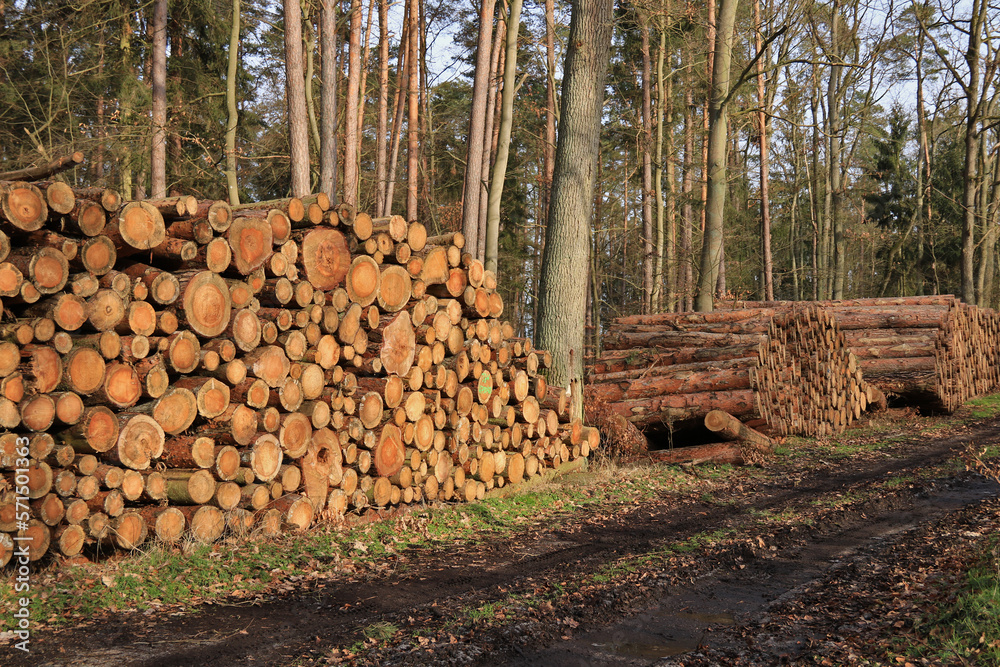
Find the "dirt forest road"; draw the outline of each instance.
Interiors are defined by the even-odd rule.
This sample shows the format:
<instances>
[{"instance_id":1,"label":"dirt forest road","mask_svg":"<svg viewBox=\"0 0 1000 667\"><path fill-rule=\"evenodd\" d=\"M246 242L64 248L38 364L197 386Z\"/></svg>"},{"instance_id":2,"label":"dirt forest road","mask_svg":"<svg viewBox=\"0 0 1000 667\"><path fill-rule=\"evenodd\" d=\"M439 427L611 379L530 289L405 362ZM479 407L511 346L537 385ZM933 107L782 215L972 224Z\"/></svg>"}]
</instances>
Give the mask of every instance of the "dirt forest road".
<instances>
[{"instance_id":1,"label":"dirt forest road","mask_svg":"<svg viewBox=\"0 0 1000 667\"><path fill-rule=\"evenodd\" d=\"M971 549L1000 525L1000 489L993 481L966 471L957 458L967 444L1000 444L1000 420L955 422L947 428L923 433L904 415L896 432L858 440L847 454L816 442L805 452L780 457L763 470L742 469L715 476L709 467L686 472L697 479L694 492L662 494L641 503L618 501L567 512L557 523L530 527L509 538L474 544L457 543L404 554L394 572L292 591L281 597L229 605L212 605L182 614L111 614L79 627L36 633L29 658L0 663L31 665L545 665L699 665L856 664L894 634L906 632L919 610L892 592L901 578L932 570L948 550ZM568 483L587 484L589 472Z\"/></svg>"}]
</instances>

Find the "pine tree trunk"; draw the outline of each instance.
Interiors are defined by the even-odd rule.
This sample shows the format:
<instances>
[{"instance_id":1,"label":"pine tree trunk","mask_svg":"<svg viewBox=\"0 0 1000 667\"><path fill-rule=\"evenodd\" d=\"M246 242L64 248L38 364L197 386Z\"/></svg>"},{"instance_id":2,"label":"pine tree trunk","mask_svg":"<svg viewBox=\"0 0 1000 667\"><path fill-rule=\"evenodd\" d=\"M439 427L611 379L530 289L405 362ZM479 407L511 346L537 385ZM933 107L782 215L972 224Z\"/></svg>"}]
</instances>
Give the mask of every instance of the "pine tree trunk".
<instances>
[{"instance_id":1,"label":"pine tree trunk","mask_svg":"<svg viewBox=\"0 0 1000 667\"><path fill-rule=\"evenodd\" d=\"M489 203L488 198L490 185L486 178L490 172L498 141L499 127L497 116L499 112L502 83L498 74L503 67L506 53L502 47L506 31L506 23L497 27L491 49L490 81L482 157L482 171L483 177L479 199L479 208L477 238L473 244L477 251L475 258L485 262L486 231Z\"/></svg>"},{"instance_id":2,"label":"pine tree trunk","mask_svg":"<svg viewBox=\"0 0 1000 667\"><path fill-rule=\"evenodd\" d=\"M512 0L506 30L506 50L501 108L501 121L499 131L498 146L490 183L489 206L486 224L487 228L485 255L485 268L497 273L500 218L500 207L508 160L511 131L513 119L513 102L515 86L517 46L522 0Z\"/></svg>"},{"instance_id":3,"label":"pine tree trunk","mask_svg":"<svg viewBox=\"0 0 1000 667\"><path fill-rule=\"evenodd\" d=\"M387 165L388 157L387 153L388 111L389 49L388 24L388 0L372 0L378 2L379 20L379 87L377 107L376 152L375 178L376 182L376 202L375 209L378 216L386 216Z\"/></svg>"},{"instance_id":4,"label":"pine tree trunk","mask_svg":"<svg viewBox=\"0 0 1000 667\"><path fill-rule=\"evenodd\" d=\"M348 74L345 107L344 159L342 201L351 204L357 204L358 185L359 128L357 111L359 106L361 73L361 32L363 16L361 0L351 0L349 25L348 64Z\"/></svg>"},{"instance_id":5,"label":"pine tree trunk","mask_svg":"<svg viewBox=\"0 0 1000 667\"><path fill-rule=\"evenodd\" d=\"M336 2L332 0L322 0L320 20L321 77L322 81L321 92L320 143L320 174L319 191L327 194L333 206L339 202L336 196L337 174L337 162L336 127L337 123L336 94L337 51L336 44Z\"/></svg>"},{"instance_id":6,"label":"pine tree trunk","mask_svg":"<svg viewBox=\"0 0 1000 667\"><path fill-rule=\"evenodd\" d=\"M420 0L409 0L411 6L409 18L410 37L409 60L408 64L410 85L408 89L408 111L407 115L408 133L407 197L406 216L408 221L418 220L418 186L419 164L419 64L419 42L420 28L419 21L420 13L419 4Z\"/></svg>"},{"instance_id":7,"label":"pine tree trunk","mask_svg":"<svg viewBox=\"0 0 1000 667\"><path fill-rule=\"evenodd\" d=\"M308 130L308 114L306 106L301 6L297 0L283 0L285 32L284 39L286 62L286 90L290 151L291 195L295 197L301 197L310 193Z\"/></svg>"},{"instance_id":8,"label":"pine tree trunk","mask_svg":"<svg viewBox=\"0 0 1000 667\"><path fill-rule=\"evenodd\" d=\"M727 99L730 89L730 69L735 18L738 0L721 0L716 35L710 107L710 129L708 139L708 183L705 230L701 261L701 272L696 307L700 311L712 311L714 306L713 294L719 277L722 260L723 215L726 193L728 113Z\"/></svg>"},{"instance_id":9,"label":"pine tree trunk","mask_svg":"<svg viewBox=\"0 0 1000 667\"><path fill-rule=\"evenodd\" d=\"M479 252L475 245L478 237L480 202L479 202L483 179L482 164L482 154L485 136L486 113L488 101L489 84L490 50L495 0L483 0L480 10L475 76L473 85L464 189L462 231L467 241L466 250L475 258Z\"/></svg>"},{"instance_id":10,"label":"pine tree trunk","mask_svg":"<svg viewBox=\"0 0 1000 667\"><path fill-rule=\"evenodd\" d=\"M397 77L398 85L394 104L395 108L394 112L389 155L385 207L380 215L385 216L391 215L398 164L399 147L401 142L402 121L406 104L407 91L410 84L409 77L408 59L410 34L408 16L409 7L407 4L404 15L403 32L398 50L397 63Z\"/></svg>"},{"instance_id":11,"label":"pine tree trunk","mask_svg":"<svg viewBox=\"0 0 1000 667\"><path fill-rule=\"evenodd\" d=\"M239 58L239 45L241 9L240 0L232 0L232 16L227 67L226 92L227 109L226 148L226 175L228 200L231 206L238 206L240 202L237 175L236 132L238 123L238 110L236 97L237 77Z\"/></svg>"},{"instance_id":12,"label":"pine tree trunk","mask_svg":"<svg viewBox=\"0 0 1000 667\"><path fill-rule=\"evenodd\" d=\"M659 46L657 52L657 97L656 120L656 165L654 173L654 191L656 211L655 222L655 246L653 264L653 282L651 298L653 312L660 312L663 307L663 265L665 225L664 220L665 210L662 183L663 179L664 131L663 133L665 103L664 86L664 63L666 44L666 32L661 20Z\"/></svg>"},{"instance_id":13,"label":"pine tree trunk","mask_svg":"<svg viewBox=\"0 0 1000 667\"><path fill-rule=\"evenodd\" d=\"M153 127L151 153L151 198L166 198L166 61L167 39L167 0L155 0L152 7L153 12L151 25L152 39L152 123Z\"/></svg>"},{"instance_id":14,"label":"pine tree trunk","mask_svg":"<svg viewBox=\"0 0 1000 667\"><path fill-rule=\"evenodd\" d=\"M665 152L667 191L665 197L665 239L663 245L664 296L661 306L661 310L673 310L676 302L676 177L674 131L673 74L674 70L672 53L667 53L670 74L667 78L665 88L665 101L667 105L663 117L666 133ZM670 14L670 3L667 2L667 13Z\"/></svg>"},{"instance_id":15,"label":"pine tree trunk","mask_svg":"<svg viewBox=\"0 0 1000 667\"><path fill-rule=\"evenodd\" d=\"M842 166L843 156L842 118L840 110L842 99L842 65L835 63L840 63L840 1L835 0L832 7L831 43L835 50L828 83L827 97L829 152L828 166L830 190L828 194L830 223L832 231L833 271L831 296L834 300L843 298L846 273L846 245L843 210L844 195L842 190L843 172Z\"/></svg>"},{"instance_id":16,"label":"pine tree trunk","mask_svg":"<svg viewBox=\"0 0 1000 667\"><path fill-rule=\"evenodd\" d=\"M318 151L321 143L320 131L314 99L314 91L316 40L311 15L304 20L304 35L303 40L305 60L304 87L307 113L313 148ZM310 193L311 191L311 177L310 179Z\"/></svg>"},{"instance_id":17,"label":"pine tree trunk","mask_svg":"<svg viewBox=\"0 0 1000 667\"><path fill-rule=\"evenodd\" d=\"M652 158L650 150L652 146L651 68L649 37L649 25L643 25L641 29L643 66L642 91L642 161L643 167L641 200L642 204L643 238L643 313L653 313L652 301L653 287L653 225L652 202L653 189Z\"/></svg>"},{"instance_id":18,"label":"pine tree trunk","mask_svg":"<svg viewBox=\"0 0 1000 667\"><path fill-rule=\"evenodd\" d=\"M969 46L965 55L969 76L968 83L964 85L966 101L965 155L962 172L963 184L962 206L963 210L961 256L961 278L962 298L968 305L976 305L974 276L976 211L978 126L981 106L980 101L980 53L982 42L982 32L987 4L986 0L974 0L972 13L969 22Z\"/></svg>"},{"instance_id":19,"label":"pine tree trunk","mask_svg":"<svg viewBox=\"0 0 1000 667\"><path fill-rule=\"evenodd\" d=\"M693 309L694 286L693 281L693 230L695 221L693 207L693 180L694 162L693 158L695 114L693 91L694 86L692 73L689 68L686 78L685 91L684 153L682 181L682 195L683 199L682 214L683 224L680 243L681 266L679 270L678 293L681 303L681 310L688 311Z\"/></svg>"},{"instance_id":20,"label":"pine tree trunk","mask_svg":"<svg viewBox=\"0 0 1000 667\"><path fill-rule=\"evenodd\" d=\"M765 91L763 45L763 28L761 14L761 0L755 0L754 6L755 34L755 47L757 54L757 87L759 110L757 114L758 134L758 141L760 157L759 173L760 185L761 234L763 271L764 300L770 301L774 299L773 272L773 263L771 249L771 226L769 200L769 181L767 119L767 103Z\"/></svg>"}]
</instances>

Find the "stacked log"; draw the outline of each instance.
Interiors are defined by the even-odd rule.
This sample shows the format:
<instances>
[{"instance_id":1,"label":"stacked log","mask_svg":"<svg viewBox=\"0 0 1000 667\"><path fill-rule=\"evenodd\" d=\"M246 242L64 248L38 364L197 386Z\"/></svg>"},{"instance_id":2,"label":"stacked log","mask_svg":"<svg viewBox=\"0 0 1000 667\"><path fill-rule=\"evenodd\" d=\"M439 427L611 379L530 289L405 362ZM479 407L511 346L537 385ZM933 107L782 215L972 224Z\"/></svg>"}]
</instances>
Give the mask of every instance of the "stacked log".
<instances>
[{"instance_id":1,"label":"stacked log","mask_svg":"<svg viewBox=\"0 0 1000 667\"><path fill-rule=\"evenodd\" d=\"M0 332L0 565L8 561L15 538L28 538L33 561L50 551L67 556L103 546L133 548L152 535L168 543L188 535L209 542L227 532L303 530L320 514L433 500L471 500L574 458L585 457L598 445L596 432L568 419L565 392L547 385L542 374L551 357L512 335L493 274L465 253L461 233L429 238L423 225L394 216L376 219L319 195L239 206L184 197L127 203L111 190L67 188L64 184L11 182L0 185L0 297L7 316ZM24 522L17 502L25 495L32 509Z\"/></svg>"},{"instance_id":2,"label":"stacked log","mask_svg":"<svg viewBox=\"0 0 1000 667\"><path fill-rule=\"evenodd\" d=\"M834 318L822 309L801 304L797 307L775 311L768 337L767 350L754 374L754 383L760 415L777 434L786 435L824 436L842 432L870 407L881 403L882 393L864 379L856 359L847 346Z\"/></svg>"},{"instance_id":3,"label":"stacked log","mask_svg":"<svg viewBox=\"0 0 1000 667\"><path fill-rule=\"evenodd\" d=\"M854 360L846 349L833 321L822 313L808 308L780 311L773 308L726 309L710 313L666 313L615 319L604 339L605 353L588 372L587 399L607 402L611 409L645 430L676 430L688 424L701 424L712 410L721 410L742 420L764 418L776 433L813 435L840 432L866 409L872 391L863 383Z\"/></svg>"},{"instance_id":4,"label":"stacked log","mask_svg":"<svg viewBox=\"0 0 1000 667\"><path fill-rule=\"evenodd\" d=\"M701 425L712 410L721 410L741 420L762 419L778 434L823 435L842 431L881 395L865 382L832 317L811 307L722 309L711 313L667 313L619 318L613 322L603 342L607 352L589 369L587 399L606 402L610 408L644 430L677 430L690 425Z\"/></svg>"},{"instance_id":5,"label":"stacked log","mask_svg":"<svg viewBox=\"0 0 1000 667\"><path fill-rule=\"evenodd\" d=\"M699 422L712 409L721 409L739 418L751 416L757 412L751 387L751 372L764 352L772 310L730 310L724 313L666 313L618 318L610 326L603 340L604 353L589 370L586 378L586 400L606 402L610 409L644 430L674 429L689 422Z\"/></svg>"},{"instance_id":6,"label":"stacked log","mask_svg":"<svg viewBox=\"0 0 1000 667\"><path fill-rule=\"evenodd\" d=\"M829 314L843 333L845 344L856 357L864 379L895 402L939 412L952 412L968 400L991 391L1000 380L1000 351L994 343L1000 319L995 311L966 305L951 295L879 298L813 302L813 306ZM796 302L727 302L719 305L725 310L752 305L785 311L802 306Z\"/></svg>"}]
</instances>

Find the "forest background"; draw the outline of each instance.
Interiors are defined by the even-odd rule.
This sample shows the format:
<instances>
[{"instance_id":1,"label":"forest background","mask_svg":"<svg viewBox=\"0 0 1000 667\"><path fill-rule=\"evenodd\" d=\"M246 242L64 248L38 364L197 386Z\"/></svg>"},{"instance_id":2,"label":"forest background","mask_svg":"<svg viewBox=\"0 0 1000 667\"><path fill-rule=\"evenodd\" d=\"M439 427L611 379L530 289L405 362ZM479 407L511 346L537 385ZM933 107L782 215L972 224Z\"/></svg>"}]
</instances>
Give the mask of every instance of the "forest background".
<instances>
[{"instance_id":1,"label":"forest background","mask_svg":"<svg viewBox=\"0 0 1000 667\"><path fill-rule=\"evenodd\" d=\"M587 321L594 343L603 323L622 314L694 309L700 286L714 298L809 299L953 293L972 303L996 308L1000 300L997 247L1000 213L1000 5L987 0L899 2L888 0L708 0L707 4L674 0L620 2L614 6L614 29L604 92L589 237L575 261L587 268ZM265 201L319 190L377 216L398 213L423 222L432 234L461 229L472 253L496 268L508 318L523 335L534 336L539 318L539 290L559 124L561 84L571 14L588 2L485 0L477 4L452 0L285 0L284 4L210 0L0 0L0 172L40 163L81 149L87 163L66 176L74 185L112 187L135 199L181 193L236 202ZM732 57L720 102L726 110L721 236L714 264L703 262L712 237L707 165L717 49L729 39Z\"/></svg>"}]
</instances>

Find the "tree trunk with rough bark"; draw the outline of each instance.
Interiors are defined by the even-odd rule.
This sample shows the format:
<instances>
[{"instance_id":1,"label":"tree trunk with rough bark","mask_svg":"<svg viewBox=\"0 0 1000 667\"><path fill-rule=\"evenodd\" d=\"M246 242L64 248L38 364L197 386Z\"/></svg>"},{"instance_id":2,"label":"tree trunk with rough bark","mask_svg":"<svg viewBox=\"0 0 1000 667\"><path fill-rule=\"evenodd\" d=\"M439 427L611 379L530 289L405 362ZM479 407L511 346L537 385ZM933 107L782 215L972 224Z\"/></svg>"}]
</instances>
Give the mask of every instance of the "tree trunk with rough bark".
<instances>
[{"instance_id":1,"label":"tree trunk with rough bark","mask_svg":"<svg viewBox=\"0 0 1000 667\"><path fill-rule=\"evenodd\" d=\"M358 188L358 165L360 136L357 112L360 98L362 5L361 0L352 0L350 10L349 46L347 90L345 103L344 166L342 200L350 204L357 204Z\"/></svg>"},{"instance_id":2,"label":"tree trunk with rough bark","mask_svg":"<svg viewBox=\"0 0 1000 667\"><path fill-rule=\"evenodd\" d=\"M735 18L738 0L721 0L719 11L713 67L708 144L706 222L701 261L701 272L696 307L700 311L712 311L714 304L714 292L719 277L722 260L724 213L724 206L726 195L726 167L728 120L728 98L730 90L730 69Z\"/></svg>"},{"instance_id":3,"label":"tree trunk with rough bark","mask_svg":"<svg viewBox=\"0 0 1000 667\"><path fill-rule=\"evenodd\" d=\"M417 219L418 197L419 157L420 138L419 133L419 65L420 21L419 0L410 0L409 28L411 36L409 44L408 65L409 75L407 124L408 128L406 217L409 222Z\"/></svg>"},{"instance_id":4,"label":"tree trunk with rough bark","mask_svg":"<svg viewBox=\"0 0 1000 667\"><path fill-rule=\"evenodd\" d=\"M321 92L320 143L320 173L319 190L329 197L331 204L336 205L337 165L336 127L337 123L336 92L337 53L336 32L336 4L334 0L322 0L320 19L321 77L322 81Z\"/></svg>"},{"instance_id":5,"label":"tree trunk with rough bark","mask_svg":"<svg viewBox=\"0 0 1000 667\"><path fill-rule=\"evenodd\" d=\"M601 125L601 111L604 100L604 81L609 61L610 45L613 32L613 2L609 0L576 0L573 5L568 48L564 71L560 125L554 181L542 268L538 340L552 355L549 383L569 387L574 394L574 402L581 413L584 334L589 227L592 213L593 193Z\"/></svg>"},{"instance_id":6,"label":"tree trunk with rough bark","mask_svg":"<svg viewBox=\"0 0 1000 667\"><path fill-rule=\"evenodd\" d=\"M482 167L482 155L485 137L491 54L491 40L493 29L493 19L495 0L483 0L479 15L479 32L477 46L476 65L471 104L463 204L462 232L471 246L466 250L475 257L477 254L476 241L478 237L480 202L483 176Z\"/></svg>"},{"instance_id":7,"label":"tree trunk with rough bark","mask_svg":"<svg viewBox=\"0 0 1000 667\"><path fill-rule=\"evenodd\" d=\"M150 27L152 35L152 121L153 128L151 152L151 198L166 198L166 116L167 110L166 91L167 11L167 0L155 0L152 7L152 22Z\"/></svg>"},{"instance_id":8,"label":"tree trunk with rough bark","mask_svg":"<svg viewBox=\"0 0 1000 667\"><path fill-rule=\"evenodd\" d=\"M653 313L653 215L652 211L653 183L651 148L652 144L651 66L649 47L649 29L647 24L641 27L643 65L642 92L642 137L643 141L642 160L643 170L642 185L643 256L642 260L643 274L643 313Z\"/></svg>"},{"instance_id":9,"label":"tree trunk with rough bark","mask_svg":"<svg viewBox=\"0 0 1000 667\"><path fill-rule=\"evenodd\" d=\"M241 9L240 0L232 0L232 18L227 67L226 92L227 109L226 148L226 175L228 200L230 205L235 206L240 204L237 175L236 133L238 122L238 110L236 96L236 82L239 60L239 44Z\"/></svg>"},{"instance_id":10,"label":"tree trunk with rough bark","mask_svg":"<svg viewBox=\"0 0 1000 667\"><path fill-rule=\"evenodd\" d=\"M286 89L290 150L291 194L295 197L302 197L310 193L308 133L308 113L306 107L301 5L295 0L283 0L285 30L284 41L286 60Z\"/></svg>"},{"instance_id":11,"label":"tree trunk with rough bark","mask_svg":"<svg viewBox=\"0 0 1000 667\"><path fill-rule=\"evenodd\" d=\"M516 83L517 46L522 0L511 0L506 36L506 50L501 107L501 118L496 156L491 177L486 225L485 268L496 273L498 266L499 233L500 221L500 207L507 167L511 132L513 120L513 105Z\"/></svg>"}]
</instances>

